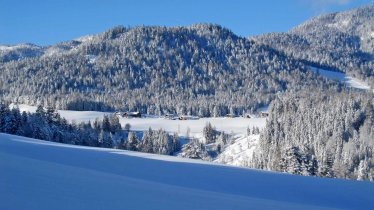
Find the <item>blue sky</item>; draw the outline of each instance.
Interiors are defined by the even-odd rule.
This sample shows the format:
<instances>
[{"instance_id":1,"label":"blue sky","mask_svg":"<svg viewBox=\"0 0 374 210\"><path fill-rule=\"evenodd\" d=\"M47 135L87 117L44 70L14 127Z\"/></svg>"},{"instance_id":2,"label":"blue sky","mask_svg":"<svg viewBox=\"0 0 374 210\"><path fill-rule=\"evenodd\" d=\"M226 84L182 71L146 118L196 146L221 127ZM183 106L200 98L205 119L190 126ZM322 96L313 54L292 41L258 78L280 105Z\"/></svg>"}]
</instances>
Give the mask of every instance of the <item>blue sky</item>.
<instances>
[{"instance_id":1,"label":"blue sky","mask_svg":"<svg viewBox=\"0 0 374 210\"><path fill-rule=\"evenodd\" d=\"M188 25L195 23L216 23L228 28L240 36L248 36L271 32L279 32L286 31L314 16L325 13L345 10L374 2L373 0L152 0L59 0L0 0L0 44L33 43L40 45L54 44L61 41L70 40L88 34L96 34L118 25L130 26L145 25L160 25L165 26Z\"/></svg>"}]
</instances>

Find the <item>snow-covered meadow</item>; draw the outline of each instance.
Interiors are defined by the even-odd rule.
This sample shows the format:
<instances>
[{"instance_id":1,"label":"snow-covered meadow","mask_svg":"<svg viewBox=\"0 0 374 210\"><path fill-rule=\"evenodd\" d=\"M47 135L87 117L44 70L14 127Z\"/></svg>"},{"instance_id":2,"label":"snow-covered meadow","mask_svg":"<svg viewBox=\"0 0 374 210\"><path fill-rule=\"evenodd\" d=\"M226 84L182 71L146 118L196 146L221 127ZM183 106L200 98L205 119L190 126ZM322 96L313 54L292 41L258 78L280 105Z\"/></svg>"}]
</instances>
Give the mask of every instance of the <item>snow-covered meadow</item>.
<instances>
[{"instance_id":1,"label":"snow-covered meadow","mask_svg":"<svg viewBox=\"0 0 374 210\"><path fill-rule=\"evenodd\" d=\"M131 129L142 131L150 128L155 129L162 129L172 133L177 133L181 136L186 136L189 132L189 136L198 138L202 136L204 126L209 122L219 131L223 131L228 134L246 134L248 128L256 127L263 128L266 123L266 118L243 118L245 117L227 118L223 117L219 118L202 118L195 120L170 120L160 116L150 116L143 118L126 118L120 117L120 122L123 128L127 123L131 125ZM87 111L78 111L58 110L59 114L70 122L86 122L90 121L93 122L97 118L102 119L104 115L112 114L114 113ZM23 104L18 105L20 111L32 112L36 112L36 107ZM17 105L12 104L11 107L15 107Z\"/></svg>"},{"instance_id":2,"label":"snow-covered meadow","mask_svg":"<svg viewBox=\"0 0 374 210\"><path fill-rule=\"evenodd\" d=\"M197 209L372 209L374 202L372 198L374 191L374 183L300 176L226 166L194 160L182 159L177 157L153 155L120 150L85 147L48 142L5 134L0 134L0 209L26 209L30 210L59 209Z\"/></svg>"}]
</instances>

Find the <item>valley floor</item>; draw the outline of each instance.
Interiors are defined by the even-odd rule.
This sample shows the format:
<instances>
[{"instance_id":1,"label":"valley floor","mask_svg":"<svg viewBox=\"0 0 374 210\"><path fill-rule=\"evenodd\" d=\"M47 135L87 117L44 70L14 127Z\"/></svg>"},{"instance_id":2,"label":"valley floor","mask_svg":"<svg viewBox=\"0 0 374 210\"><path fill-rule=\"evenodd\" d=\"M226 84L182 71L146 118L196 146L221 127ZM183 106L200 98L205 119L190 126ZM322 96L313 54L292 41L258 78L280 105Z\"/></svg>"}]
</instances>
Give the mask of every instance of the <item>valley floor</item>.
<instances>
[{"instance_id":1,"label":"valley floor","mask_svg":"<svg viewBox=\"0 0 374 210\"><path fill-rule=\"evenodd\" d=\"M223 131L228 134L246 134L248 126L251 130L253 126L263 128L266 123L266 118L246 118L242 117L230 118L223 117L215 118L201 118L197 120L171 120L163 118L163 116L148 116L145 118L130 118L120 117L120 122L123 128L128 123L130 124L132 130L142 131L147 130L151 127L153 130L162 129L170 133L178 133L179 136L186 136L189 130L190 137L200 138L204 127L208 122L219 131ZM80 111L60 110L58 111L61 116L69 121L78 123L91 121L92 123L97 118L102 119L104 115L114 114L107 112L85 111ZM19 104L18 107L20 111L35 112L37 107L23 104ZM12 104L11 109L17 105Z\"/></svg>"}]
</instances>

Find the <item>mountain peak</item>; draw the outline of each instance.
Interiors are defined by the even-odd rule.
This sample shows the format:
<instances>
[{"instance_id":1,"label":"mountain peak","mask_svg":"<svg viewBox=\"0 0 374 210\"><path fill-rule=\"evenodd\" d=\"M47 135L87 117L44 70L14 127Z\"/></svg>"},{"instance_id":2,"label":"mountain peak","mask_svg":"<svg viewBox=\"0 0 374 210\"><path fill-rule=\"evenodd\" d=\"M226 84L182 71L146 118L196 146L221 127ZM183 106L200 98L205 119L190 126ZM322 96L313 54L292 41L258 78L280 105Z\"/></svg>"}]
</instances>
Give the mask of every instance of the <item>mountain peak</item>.
<instances>
[{"instance_id":1,"label":"mountain peak","mask_svg":"<svg viewBox=\"0 0 374 210\"><path fill-rule=\"evenodd\" d=\"M298 26L286 33L275 33L259 36L254 38L255 40L285 53L309 65L317 65L317 66L347 73L353 77L358 77L372 84L374 80L373 68L374 50L374 3L367 6L347 11L328 14L316 17Z\"/></svg>"},{"instance_id":2,"label":"mountain peak","mask_svg":"<svg viewBox=\"0 0 374 210\"><path fill-rule=\"evenodd\" d=\"M317 30L322 30L321 27L325 30L327 29L340 31L346 33L357 33L364 28L370 28L374 30L373 24L374 22L374 4L342 12L337 12L318 16L294 28L289 32L294 33L304 33L307 31L309 32Z\"/></svg>"}]
</instances>

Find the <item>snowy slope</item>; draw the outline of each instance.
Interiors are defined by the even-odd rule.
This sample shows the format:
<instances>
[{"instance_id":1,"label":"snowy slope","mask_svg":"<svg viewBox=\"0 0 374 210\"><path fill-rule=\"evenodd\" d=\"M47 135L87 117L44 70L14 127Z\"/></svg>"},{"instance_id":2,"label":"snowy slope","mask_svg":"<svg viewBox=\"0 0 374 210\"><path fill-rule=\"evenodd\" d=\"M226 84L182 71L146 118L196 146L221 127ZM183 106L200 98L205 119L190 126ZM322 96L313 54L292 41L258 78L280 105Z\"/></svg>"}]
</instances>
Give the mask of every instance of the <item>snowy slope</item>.
<instances>
[{"instance_id":1,"label":"snowy slope","mask_svg":"<svg viewBox=\"0 0 374 210\"><path fill-rule=\"evenodd\" d=\"M215 162L232 165L237 166L244 166L244 167L248 166L252 159L254 151L255 151L258 145L260 135L253 135L247 136L242 134L237 136L233 144L227 146L224 150L218 157L215 161Z\"/></svg>"},{"instance_id":2,"label":"snowy slope","mask_svg":"<svg viewBox=\"0 0 374 210\"><path fill-rule=\"evenodd\" d=\"M317 68L311 67L312 71L320 74L320 75L329 79L336 80L341 82L347 84L348 87L365 90L370 90L371 88L369 85L359 79L348 76L344 73L331 71Z\"/></svg>"},{"instance_id":3,"label":"snowy slope","mask_svg":"<svg viewBox=\"0 0 374 210\"><path fill-rule=\"evenodd\" d=\"M18 209L40 210L47 209L178 209L334 209L371 209L374 204L372 197L374 193L374 184L365 182L307 177L216 165L201 164L202 162L192 160L179 162L179 158L162 156L161 160L157 160L158 155L136 153L135 157L133 152L73 146L47 142L4 134L0 134L0 208L9 210Z\"/></svg>"}]
</instances>

